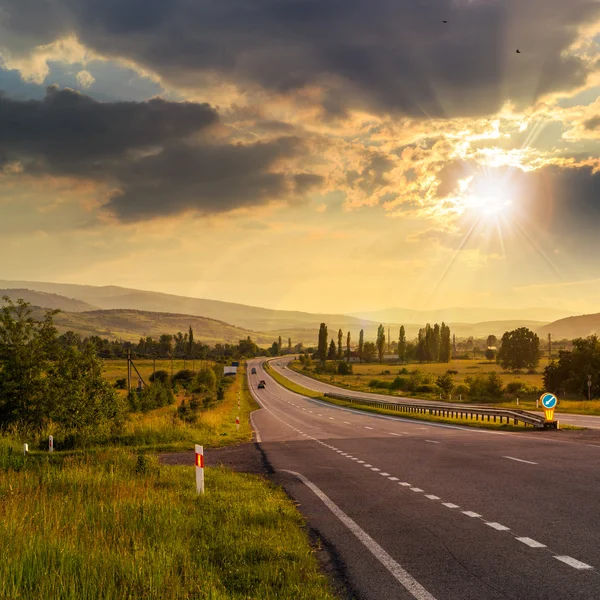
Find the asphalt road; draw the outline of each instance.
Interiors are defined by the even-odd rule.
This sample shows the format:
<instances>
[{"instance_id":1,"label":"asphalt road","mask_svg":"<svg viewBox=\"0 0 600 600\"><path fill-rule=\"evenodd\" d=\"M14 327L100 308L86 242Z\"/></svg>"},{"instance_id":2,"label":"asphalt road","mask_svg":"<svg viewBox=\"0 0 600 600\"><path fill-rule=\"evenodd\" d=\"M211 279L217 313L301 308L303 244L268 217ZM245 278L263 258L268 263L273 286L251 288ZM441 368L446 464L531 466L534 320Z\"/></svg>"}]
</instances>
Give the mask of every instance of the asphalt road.
<instances>
[{"instance_id":1,"label":"asphalt road","mask_svg":"<svg viewBox=\"0 0 600 600\"><path fill-rule=\"evenodd\" d=\"M347 582L356 599L478 600L507 598L588 600L600 598L600 475L599 470L600 446L557 439L523 434L468 429L365 414L315 401L288 391L268 376L258 360L249 362L259 373L249 376L250 387L263 408L252 415L261 446L275 472L275 477L299 504L299 508L316 531L337 556ZM266 389L256 389L259 379L266 380Z\"/></svg>"},{"instance_id":2,"label":"asphalt road","mask_svg":"<svg viewBox=\"0 0 600 600\"><path fill-rule=\"evenodd\" d=\"M270 365L283 374L289 379L311 390L322 392L339 393L350 396L366 397L388 402L399 401L408 403L431 404L440 404L435 402L413 398L397 397L393 397L383 394L360 392L349 390L315 380L293 370L287 368L287 364L293 359L287 358L283 358L279 361L272 361ZM600 429L600 416L579 415L575 415L564 413L557 411L554 417L562 424L569 424L581 427L596 429ZM463 404L446 403L450 406L464 407L469 405ZM281 368L285 365L285 371ZM282 366L277 366L278 362Z\"/></svg>"}]
</instances>

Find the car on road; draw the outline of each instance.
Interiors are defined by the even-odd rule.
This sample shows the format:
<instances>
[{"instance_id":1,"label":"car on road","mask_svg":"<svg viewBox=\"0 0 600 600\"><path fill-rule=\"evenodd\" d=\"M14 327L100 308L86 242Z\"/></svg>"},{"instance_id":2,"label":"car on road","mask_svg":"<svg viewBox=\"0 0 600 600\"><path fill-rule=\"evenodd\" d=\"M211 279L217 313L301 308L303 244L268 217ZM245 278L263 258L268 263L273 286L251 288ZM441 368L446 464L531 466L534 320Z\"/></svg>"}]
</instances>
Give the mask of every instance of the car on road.
<instances>
[{"instance_id":1,"label":"car on road","mask_svg":"<svg viewBox=\"0 0 600 600\"><path fill-rule=\"evenodd\" d=\"M266 384L264 380L260 380L260 382L258 384L258 389L262 389L265 388Z\"/></svg>"},{"instance_id":2,"label":"car on road","mask_svg":"<svg viewBox=\"0 0 600 600\"><path fill-rule=\"evenodd\" d=\"M251 370L251 374L255 374L257 373L256 368L253 367Z\"/></svg>"}]
</instances>

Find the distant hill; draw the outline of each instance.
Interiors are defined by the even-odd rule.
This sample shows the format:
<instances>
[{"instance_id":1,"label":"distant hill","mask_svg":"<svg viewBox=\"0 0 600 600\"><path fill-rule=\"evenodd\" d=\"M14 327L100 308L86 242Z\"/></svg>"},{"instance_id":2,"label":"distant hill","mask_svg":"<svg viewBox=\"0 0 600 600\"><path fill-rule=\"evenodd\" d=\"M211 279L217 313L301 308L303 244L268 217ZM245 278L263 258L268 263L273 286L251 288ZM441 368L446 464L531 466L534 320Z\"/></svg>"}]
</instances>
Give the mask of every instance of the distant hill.
<instances>
[{"instance_id":1,"label":"distant hill","mask_svg":"<svg viewBox=\"0 0 600 600\"><path fill-rule=\"evenodd\" d=\"M33 282L0 281L0 286L8 288L23 288L71 297L93 305L102 309L132 309L136 310L194 315L220 320L244 328L259 331L273 331L307 329L315 330L315 339L321 322L326 322L333 335L339 328L357 335L362 326L376 331L378 323L372 323L352 316L329 314L314 314L305 312L276 310L250 306L242 304L180 296L156 292L132 289L115 286L95 286Z\"/></svg>"},{"instance_id":2,"label":"distant hill","mask_svg":"<svg viewBox=\"0 0 600 600\"><path fill-rule=\"evenodd\" d=\"M83 312L97 309L98 307L79 300L52 293L34 291L27 289L0 289L0 298L7 296L14 301L22 299L34 306L50 309L58 309L70 312Z\"/></svg>"},{"instance_id":3,"label":"distant hill","mask_svg":"<svg viewBox=\"0 0 600 600\"><path fill-rule=\"evenodd\" d=\"M600 313L570 317L558 320L546 325L538 330L538 334L546 336L550 333L556 339L572 339L580 337L586 337L592 334L600 334Z\"/></svg>"},{"instance_id":4,"label":"distant hill","mask_svg":"<svg viewBox=\"0 0 600 600\"><path fill-rule=\"evenodd\" d=\"M547 323L577 314L570 311L548 308L532 308L512 309L477 307L470 308L458 307L426 311L398 308L393 308L369 312L355 313L351 316L379 322L404 323L431 323L444 321L448 323L473 323L507 321L526 321Z\"/></svg>"},{"instance_id":5,"label":"distant hill","mask_svg":"<svg viewBox=\"0 0 600 600\"><path fill-rule=\"evenodd\" d=\"M250 336L256 343L263 346L272 344L275 338L273 336L241 328L216 320L190 315L130 310L98 310L94 311L74 313L62 312L54 317L54 322L60 333L71 330L83 336L97 335L103 338L114 339L136 342L143 336L150 336L156 339L162 334L175 334L180 331L186 333L191 325L196 340L212 345L219 343L235 343ZM40 317L42 311L38 309Z\"/></svg>"}]
</instances>

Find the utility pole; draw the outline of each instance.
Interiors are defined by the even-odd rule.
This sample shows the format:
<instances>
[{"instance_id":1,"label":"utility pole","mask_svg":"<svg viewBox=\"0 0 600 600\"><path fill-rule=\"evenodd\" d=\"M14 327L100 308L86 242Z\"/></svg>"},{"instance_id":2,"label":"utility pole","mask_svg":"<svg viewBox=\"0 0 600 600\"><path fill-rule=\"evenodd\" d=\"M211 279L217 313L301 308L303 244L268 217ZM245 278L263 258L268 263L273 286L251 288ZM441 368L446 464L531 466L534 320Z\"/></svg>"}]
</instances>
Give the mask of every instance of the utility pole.
<instances>
[{"instance_id":1,"label":"utility pole","mask_svg":"<svg viewBox=\"0 0 600 600\"><path fill-rule=\"evenodd\" d=\"M131 352L129 348L127 350L127 385L128 393L130 392L131 388Z\"/></svg>"},{"instance_id":2,"label":"utility pole","mask_svg":"<svg viewBox=\"0 0 600 600\"><path fill-rule=\"evenodd\" d=\"M391 348L390 343L391 339L390 332L390 328L388 325L388 345L387 343L388 349L388 355L391 351Z\"/></svg>"}]
</instances>

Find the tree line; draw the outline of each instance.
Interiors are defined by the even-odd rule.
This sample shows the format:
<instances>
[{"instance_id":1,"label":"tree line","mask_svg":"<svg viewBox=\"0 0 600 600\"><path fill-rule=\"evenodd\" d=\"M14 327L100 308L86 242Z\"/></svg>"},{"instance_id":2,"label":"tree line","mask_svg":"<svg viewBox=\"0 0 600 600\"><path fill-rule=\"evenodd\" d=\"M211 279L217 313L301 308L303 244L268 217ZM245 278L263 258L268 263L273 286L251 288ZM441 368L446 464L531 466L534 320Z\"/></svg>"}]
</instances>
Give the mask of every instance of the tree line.
<instances>
[{"instance_id":1,"label":"tree line","mask_svg":"<svg viewBox=\"0 0 600 600\"><path fill-rule=\"evenodd\" d=\"M441 326L436 323L433 327L429 324L420 330L417 339L413 342L407 341L405 327L399 327L398 341L394 345L398 361L402 363L411 361L426 362L449 362L452 356L451 335L449 326L442 322ZM341 328L337 333L337 345L333 337L329 342L328 329L326 323L321 323L319 330L316 356L322 365L328 360L349 360L355 356L361 362L373 362L376 358L383 363L387 340L384 326L380 324L378 328L375 342L365 341L364 329L360 330L358 343L354 351L351 346L351 334L349 330L345 337L345 348L343 344L344 334Z\"/></svg>"}]
</instances>

